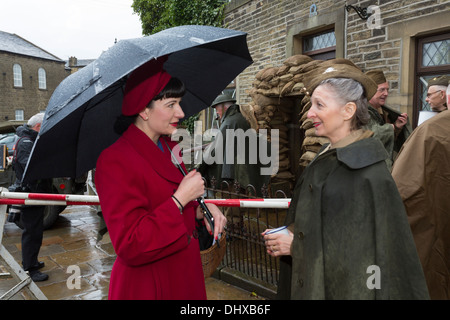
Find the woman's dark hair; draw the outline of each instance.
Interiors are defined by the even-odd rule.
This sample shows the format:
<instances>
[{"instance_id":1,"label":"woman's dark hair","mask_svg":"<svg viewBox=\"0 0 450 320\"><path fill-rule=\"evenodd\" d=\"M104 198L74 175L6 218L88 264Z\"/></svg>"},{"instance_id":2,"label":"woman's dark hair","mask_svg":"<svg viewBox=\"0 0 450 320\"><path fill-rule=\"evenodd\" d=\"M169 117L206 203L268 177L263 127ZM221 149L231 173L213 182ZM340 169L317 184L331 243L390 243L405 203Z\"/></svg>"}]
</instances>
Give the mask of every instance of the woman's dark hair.
<instances>
[{"instance_id":1,"label":"woman's dark hair","mask_svg":"<svg viewBox=\"0 0 450 320\"><path fill-rule=\"evenodd\" d=\"M152 101L155 101L160 100L164 98L180 98L184 96L186 90L183 82L177 78L172 77L162 91L153 98ZM150 106L151 101L148 106L146 107L150 107Z\"/></svg>"},{"instance_id":2,"label":"woman's dark hair","mask_svg":"<svg viewBox=\"0 0 450 320\"><path fill-rule=\"evenodd\" d=\"M186 90L183 82L177 78L172 77L167 84L162 90L159 94L158 94L148 103L147 108L151 108L151 102L154 101L160 100L164 98L180 98L184 95ZM120 115L116 120L114 127L114 131L120 135L122 135L128 128L131 124L135 122L137 115L138 114L130 116Z\"/></svg>"}]
</instances>

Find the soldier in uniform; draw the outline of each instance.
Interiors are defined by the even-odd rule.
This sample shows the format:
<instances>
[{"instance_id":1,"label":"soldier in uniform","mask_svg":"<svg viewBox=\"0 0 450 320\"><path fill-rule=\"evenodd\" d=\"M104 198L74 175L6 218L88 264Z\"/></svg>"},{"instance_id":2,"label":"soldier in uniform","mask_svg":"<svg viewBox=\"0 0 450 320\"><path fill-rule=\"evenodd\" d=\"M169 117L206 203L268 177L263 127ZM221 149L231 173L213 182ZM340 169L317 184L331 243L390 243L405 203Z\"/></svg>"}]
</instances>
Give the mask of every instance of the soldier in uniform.
<instances>
[{"instance_id":1,"label":"soldier in uniform","mask_svg":"<svg viewBox=\"0 0 450 320\"><path fill-rule=\"evenodd\" d=\"M406 113L401 113L391 108L386 105L386 100L389 94L389 85L382 70L371 70L365 73L365 74L373 80L378 86L376 93L369 101L369 113L371 117L368 126L369 129L374 132L374 136L380 139L389 155L390 156L387 160L388 168L391 168L398 152L403 144L409 136L412 130Z\"/></svg>"},{"instance_id":2,"label":"soldier in uniform","mask_svg":"<svg viewBox=\"0 0 450 320\"><path fill-rule=\"evenodd\" d=\"M427 94L426 101L430 106L432 111L439 112L443 112L441 111L447 110L446 96L447 84L450 79L450 77L446 75L441 76L432 78L428 83L428 89Z\"/></svg>"},{"instance_id":3,"label":"soldier in uniform","mask_svg":"<svg viewBox=\"0 0 450 320\"><path fill-rule=\"evenodd\" d=\"M425 275L431 299L450 300L450 202L448 198L448 191L450 187L450 169L448 162L450 155L450 111L445 109L416 128L403 146L392 169L392 174L404 204L415 242ZM429 92L434 92L435 82L430 81Z\"/></svg>"}]
</instances>

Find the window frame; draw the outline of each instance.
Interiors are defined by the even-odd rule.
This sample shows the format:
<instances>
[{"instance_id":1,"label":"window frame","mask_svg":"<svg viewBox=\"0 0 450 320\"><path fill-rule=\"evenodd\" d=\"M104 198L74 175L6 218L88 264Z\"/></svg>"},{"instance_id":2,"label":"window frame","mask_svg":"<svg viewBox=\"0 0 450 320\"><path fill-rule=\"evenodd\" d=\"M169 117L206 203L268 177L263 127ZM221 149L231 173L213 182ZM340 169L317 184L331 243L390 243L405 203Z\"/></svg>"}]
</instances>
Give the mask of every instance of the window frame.
<instances>
[{"instance_id":1,"label":"window frame","mask_svg":"<svg viewBox=\"0 0 450 320\"><path fill-rule=\"evenodd\" d=\"M46 80L46 72L44 68L40 67L38 70L38 88L41 90L45 90L47 89Z\"/></svg>"},{"instance_id":2,"label":"window frame","mask_svg":"<svg viewBox=\"0 0 450 320\"><path fill-rule=\"evenodd\" d=\"M19 88L23 87L23 79L22 68L20 64L16 63L14 63L13 66L13 86Z\"/></svg>"},{"instance_id":3,"label":"window frame","mask_svg":"<svg viewBox=\"0 0 450 320\"><path fill-rule=\"evenodd\" d=\"M302 35L302 54L309 56L314 59L317 60L327 60L331 59L336 58L336 45L319 49L307 51L305 49L305 43L306 39L322 35L322 34L333 33L336 41L336 32L334 26L333 28L329 28L321 31L308 34Z\"/></svg>"},{"instance_id":4,"label":"window frame","mask_svg":"<svg viewBox=\"0 0 450 320\"><path fill-rule=\"evenodd\" d=\"M15 112L15 120L18 121L23 121L24 119L24 109L16 109Z\"/></svg>"},{"instance_id":5,"label":"window frame","mask_svg":"<svg viewBox=\"0 0 450 320\"><path fill-rule=\"evenodd\" d=\"M412 124L414 129L417 125L420 111L424 110L421 97L422 93L421 91L422 85L420 82L420 77L428 77L439 76L445 74L450 74L450 63L443 65L426 67L422 66L423 56L423 48L424 44L434 42L450 39L450 32L445 32L447 33L443 33L425 36L417 39L416 44L415 70L414 81L414 88L413 111L413 120Z\"/></svg>"}]
</instances>

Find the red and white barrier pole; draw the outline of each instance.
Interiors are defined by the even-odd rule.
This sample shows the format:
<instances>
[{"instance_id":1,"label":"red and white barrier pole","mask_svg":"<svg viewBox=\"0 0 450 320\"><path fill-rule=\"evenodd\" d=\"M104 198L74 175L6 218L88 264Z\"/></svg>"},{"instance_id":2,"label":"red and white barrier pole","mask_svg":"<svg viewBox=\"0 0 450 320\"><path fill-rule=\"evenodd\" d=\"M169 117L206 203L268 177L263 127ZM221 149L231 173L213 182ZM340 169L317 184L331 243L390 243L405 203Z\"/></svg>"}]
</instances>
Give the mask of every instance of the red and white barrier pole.
<instances>
[{"instance_id":1,"label":"red and white barrier pole","mask_svg":"<svg viewBox=\"0 0 450 320\"><path fill-rule=\"evenodd\" d=\"M32 205L100 205L98 196L81 195L59 194L31 193L15 192L1 192L0 199L0 204Z\"/></svg>"},{"instance_id":2,"label":"red and white barrier pole","mask_svg":"<svg viewBox=\"0 0 450 320\"><path fill-rule=\"evenodd\" d=\"M98 196L81 195L59 194L29 193L17 192L1 192L0 197L0 204L15 205L98 205L100 204ZM230 207L253 208L278 208L280 209L289 207L291 199L287 198L274 198L268 199L261 198L257 199L205 199L205 203L212 203L220 207Z\"/></svg>"},{"instance_id":3,"label":"red and white barrier pole","mask_svg":"<svg viewBox=\"0 0 450 320\"><path fill-rule=\"evenodd\" d=\"M205 199L205 203L212 203L218 206L230 207L253 208L288 208L290 204L291 199L287 198L266 199L262 198L256 199Z\"/></svg>"}]
</instances>

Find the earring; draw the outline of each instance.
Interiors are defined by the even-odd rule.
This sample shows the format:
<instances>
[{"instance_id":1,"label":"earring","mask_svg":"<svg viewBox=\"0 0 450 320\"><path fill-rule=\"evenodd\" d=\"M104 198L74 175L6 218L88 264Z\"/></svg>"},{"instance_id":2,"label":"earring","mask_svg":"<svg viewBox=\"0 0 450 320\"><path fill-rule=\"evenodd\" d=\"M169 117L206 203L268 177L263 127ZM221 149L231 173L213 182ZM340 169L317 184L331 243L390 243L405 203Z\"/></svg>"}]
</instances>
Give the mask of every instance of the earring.
<instances>
[{"instance_id":1,"label":"earring","mask_svg":"<svg viewBox=\"0 0 450 320\"><path fill-rule=\"evenodd\" d=\"M145 120L148 120L150 118L146 117Z\"/></svg>"}]
</instances>

